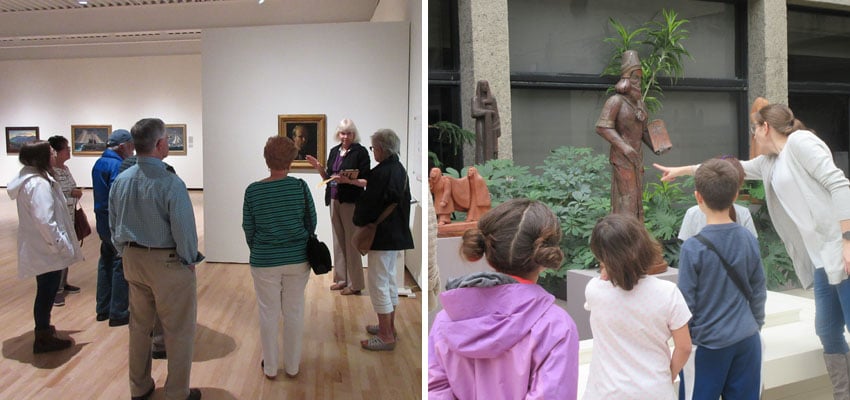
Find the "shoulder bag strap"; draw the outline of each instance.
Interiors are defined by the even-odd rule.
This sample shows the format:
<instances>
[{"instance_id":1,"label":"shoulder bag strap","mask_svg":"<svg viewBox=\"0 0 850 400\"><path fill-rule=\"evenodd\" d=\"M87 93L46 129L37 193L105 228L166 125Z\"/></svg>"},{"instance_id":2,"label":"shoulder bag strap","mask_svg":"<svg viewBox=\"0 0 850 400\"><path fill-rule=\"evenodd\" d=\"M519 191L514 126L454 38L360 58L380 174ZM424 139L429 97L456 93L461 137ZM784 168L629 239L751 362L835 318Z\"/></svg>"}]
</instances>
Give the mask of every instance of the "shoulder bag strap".
<instances>
[{"instance_id":1,"label":"shoulder bag strap","mask_svg":"<svg viewBox=\"0 0 850 400\"><path fill-rule=\"evenodd\" d=\"M302 190L304 197L304 224L305 228L310 236L315 234L315 228L312 224L309 213L309 209L308 204L309 198L308 189L305 181L300 179Z\"/></svg>"},{"instance_id":2,"label":"shoulder bag strap","mask_svg":"<svg viewBox=\"0 0 850 400\"><path fill-rule=\"evenodd\" d=\"M391 204L384 209L386 210L383 211L375 222L376 226L377 225L384 221L394 210L399 204L400 206L400 200L399 202ZM409 180L406 178L405 188L404 191L408 191Z\"/></svg>"},{"instance_id":3,"label":"shoulder bag strap","mask_svg":"<svg viewBox=\"0 0 850 400\"><path fill-rule=\"evenodd\" d=\"M748 302L752 302L752 295L746 288L746 286L742 280L730 265L710 241L700 234L693 236L706 246L710 250L714 252L718 256L728 275L735 285L740 291Z\"/></svg>"}]
</instances>

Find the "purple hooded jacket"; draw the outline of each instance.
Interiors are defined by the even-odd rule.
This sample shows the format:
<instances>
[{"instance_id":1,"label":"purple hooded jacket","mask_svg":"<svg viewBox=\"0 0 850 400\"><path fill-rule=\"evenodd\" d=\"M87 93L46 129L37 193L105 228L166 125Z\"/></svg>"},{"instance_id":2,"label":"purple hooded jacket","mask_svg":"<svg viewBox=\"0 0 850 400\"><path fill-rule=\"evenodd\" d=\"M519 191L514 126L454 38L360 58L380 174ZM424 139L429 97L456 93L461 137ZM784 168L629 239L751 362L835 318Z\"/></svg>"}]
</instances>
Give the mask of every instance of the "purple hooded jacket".
<instances>
[{"instance_id":1,"label":"purple hooded jacket","mask_svg":"<svg viewBox=\"0 0 850 400\"><path fill-rule=\"evenodd\" d=\"M429 370L428 387L429 399L562 399L571 400L577 397L578 362L578 333L574 322L566 312L554 303L554 297L536 284L509 283L490 287L462 287L444 292L439 296L444 309L436 317L429 336Z\"/></svg>"}]
</instances>

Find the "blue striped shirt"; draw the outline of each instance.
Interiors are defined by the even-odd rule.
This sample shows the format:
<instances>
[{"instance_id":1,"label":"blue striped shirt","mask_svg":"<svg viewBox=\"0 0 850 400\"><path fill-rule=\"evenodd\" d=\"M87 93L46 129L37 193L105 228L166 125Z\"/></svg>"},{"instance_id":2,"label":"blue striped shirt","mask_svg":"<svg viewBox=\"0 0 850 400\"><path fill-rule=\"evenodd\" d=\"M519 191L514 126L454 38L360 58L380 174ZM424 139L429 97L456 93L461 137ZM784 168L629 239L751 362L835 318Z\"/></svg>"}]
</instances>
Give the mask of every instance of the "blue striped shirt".
<instances>
[{"instance_id":1,"label":"blue striped shirt","mask_svg":"<svg viewBox=\"0 0 850 400\"><path fill-rule=\"evenodd\" d=\"M120 173L113 183L109 195L109 216L113 243L120 253L126 243L133 242L146 246L158 248L176 248L176 252L183 265L192 265L200 262L205 258L198 250L198 239L193 208L184 182L176 175L166 170L166 164L156 158L139 156L137 164Z\"/></svg>"},{"instance_id":2,"label":"blue striped shirt","mask_svg":"<svg viewBox=\"0 0 850 400\"><path fill-rule=\"evenodd\" d=\"M250 265L254 267L269 267L307 262L306 244L309 233L305 223L306 221L314 231L316 223L316 214L312 197L307 190L306 185L302 180L290 176L272 181L261 181L250 184L245 192L243 207L243 228L250 251Z\"/></svg>"}]
</instances>

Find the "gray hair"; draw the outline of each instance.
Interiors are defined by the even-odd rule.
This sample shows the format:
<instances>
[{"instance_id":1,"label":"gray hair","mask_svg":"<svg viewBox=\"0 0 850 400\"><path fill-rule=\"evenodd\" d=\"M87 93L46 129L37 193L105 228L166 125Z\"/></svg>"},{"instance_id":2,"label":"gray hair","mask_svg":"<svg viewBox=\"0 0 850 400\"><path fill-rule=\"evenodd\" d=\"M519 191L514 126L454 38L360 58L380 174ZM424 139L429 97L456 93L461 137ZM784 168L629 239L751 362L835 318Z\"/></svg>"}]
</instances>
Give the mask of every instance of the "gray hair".
<instances>
[{"instance_id":1,"label":"gray hair","mask_svg":"<svg viewBox=\"0 0 850 400\"><path fill-rule=\"evenodd\" d=\"M133 138L133 142L138 153L145 154L149 154L154 151L157 141L165 135L165 126L163 120L156 118L147 118L138 121L131 129L131 134Z\"/></svg>"},{"instance_id":2,"label":"gray hair","mask_svg":"<svg viewBox=\"0 0 850 400\"><path fill-rule=\"evenodd\" d=\"M340 142L339 135L340 132L349 132L353 133L353 138L352 142L359 143L360 139L358 130L354 123L354 121L348 118L344 118L338 125L336 132L336 140Z\"/></svg>"},{"instance_id":3,"label":"gray hair","mask_svg":"<svg viewBox=\"0 0 850 400\"><path fill-rule=\"evenodd\" d=\"M400 139L392 129L378 129L371 137L374 146L377 146L387 153L387 156L398 155L400 146Z\"/></svg>"}]
</instances>

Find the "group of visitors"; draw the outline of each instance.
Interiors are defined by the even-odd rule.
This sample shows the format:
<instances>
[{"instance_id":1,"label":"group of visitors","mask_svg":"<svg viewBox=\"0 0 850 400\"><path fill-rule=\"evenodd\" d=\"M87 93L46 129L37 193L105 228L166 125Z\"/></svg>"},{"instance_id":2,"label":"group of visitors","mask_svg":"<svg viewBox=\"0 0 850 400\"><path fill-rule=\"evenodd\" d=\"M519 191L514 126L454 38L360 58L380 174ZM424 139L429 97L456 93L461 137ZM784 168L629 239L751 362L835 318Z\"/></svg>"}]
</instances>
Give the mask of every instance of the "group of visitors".
<instances>
[{"instance_id":1,"label":"group of visitors","mask_svg":"<svg viewBox=\"0 0 850 400\"><path fill-rule=\"evenodd\" d=\"M680 251L678 284L646 275L662 250L638 218L630 214L614 213L597 222L589 242L601 272L590 281L585 289L594 349L583 399L760 399L762 386L761 369L764 345L759 334L765 322L766 280L750 211L734 204L744 178L764 180L767 207L805 288L814 286L817 332L824 349L824 358L836 399L850 399L850 354L844 335L850 316L850 182L835 165L827 145L797 119L787 106L775 104L756 110L751 116L751 133L760 155L746 162L723 156L694 166L668 167L657 165L665 182L684 175L694 175L697 206L688 212L679 235L684 241ZM494 208L463 236L461 252L471 262L484 257L495 272L478 273L450 280L439 298L443 308L432 325L428 343L429 399L524 398L576 399L578 390L578 339L574 321L535 283L542 269L561 267L560 227L556 216L540 202L514 198Z\"/></svg>"},{"instance_id":2,"label":"group of visitors","mask_svg":"<svg viewBox=\"0 0 850 400\"><path fill-rule=\"evenodd\" d=\"M129 374L132 399L149 399L156 386L151 374L151 358L168 358L168 375L164 395L169 399L199 399L202 392L189 386L197 308L195 266L205 259L200 253L193 209L185 184L163 160L169 154L164 122L150 117L137 122L130 131L118 129L109 136L106 150L93 166L92 175L97 231L102 243L98 265L96 321L109 321L109 327L129 325ZM370 268L368 290L378 317L378 325L364 325L370 337L360 343L366 350L393 350L397 336L394 320L398 298L395 281L397 253L414 245L408 225L411 196L405 169L398 160L400 140L392 130L379 130L371 137L371 148L378 165L371 171L368 152L360 143L353 121L345 119L336 134L341 143L333 149L323 176L331 179L326 198L334 221L336 265L334 288L355 296L365 289L360 256L350 239L355 225L374 223L387 204L399 205L378 226L368 257ZM306 239L315 231L316 215L310 191L304 181L287 175L299 149L290 138L278 136L269 139L263 151L271 176L247 187L245 194L243 227L251 253L250 262L258 303L263 354L262 370L267 378L274 379L278 370L277 331L281 312L284 319L284 356L282 362L286 375L293 378L299 373L304 305L304 291L310 271L306 255ZM48 141L24 144L18 157L24 168L8 186L9 196L17 201L19 220L19 277L37 277L37 290L34 308L35 329L34 354L71 348L74 340L59 336L50 322L51 307L64 305L64 295L81 290L67 283L67 267L83 258L73 221L75 204L82 194L64 163L71 155L66 138L55 136ZM352 167L359 171L356 175L339 173Z\"/></svg>"},{"instance_id":3,"label":"group of visitors","mask_svg":"<svg viewBox=\"0 0 850 400\"><path fill-rule=\"evenodd\" d=\"M395 279L398 252L414 247L409 225L409 206L411 199L406 170L399 161L400 140L392 130L380 129L372 135L370 148L378 165L371 170L368 151L359 142L358 130L352 120L343 118L336 130L338 145L332 148L325 167L312 156L305 157L326 182L325 204L330 207L333 234L334 262L334 282L329 289L340 290L342 295L359 295L366 287L378 318L378 325L364 325L369 338L360 342L363 348L369 350L394 350L397 336L394 321L398 297ZM261 367L266 378L275 380L280 363L289 379L297 377L301 356L305 289L310 273L306 251L307 238L314 234L317 220L314 203L306 182L290 175L291 164L298 156L298 144L286 136L273 136L266 141L264 157L270 172L269 176L248 186L245 192L243 207L243 228L250 253L250 266L259 305L261 338L263 353ZM364 274L359 251L353 242L355 227L376 222L384 209L391 204L398 205L377 226L375 237L367 256L369 265L368 284L364 284ZM283 361L278 362L278 327L282 315L283 321Z\"/></svg>"}]
</instances>

